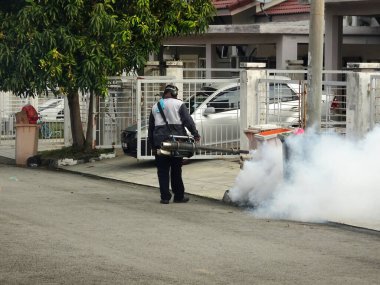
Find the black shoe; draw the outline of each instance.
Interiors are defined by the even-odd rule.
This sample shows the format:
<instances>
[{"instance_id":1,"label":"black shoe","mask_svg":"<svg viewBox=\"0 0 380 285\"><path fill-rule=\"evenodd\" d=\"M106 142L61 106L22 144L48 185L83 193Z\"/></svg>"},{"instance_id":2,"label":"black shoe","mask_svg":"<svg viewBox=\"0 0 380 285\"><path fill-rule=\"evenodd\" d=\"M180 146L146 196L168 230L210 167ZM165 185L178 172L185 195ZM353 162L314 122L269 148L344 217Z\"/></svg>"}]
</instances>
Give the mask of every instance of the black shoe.
<instances>
[{"instance_id":1,"label":"black shoe","mask_svg":"<svg viewBox=\"0 0 380 285\"><path fill-rule=\"evenodd\" d=\"M169 204L170 200L165 200L161 199L160 202L162 204Z\"/></svg>"},{"instance_id":2,"label":"black shoe","mask_svg":"<svg viewBox=\"0 0 380 285\"><path fill-rule=\"evenodd\" d=\"M175 199L172 201L175 203L186 203L190 200L189 199L188 197L183 197L183 198L179 200Z\"/></svg>"}]
</instances>

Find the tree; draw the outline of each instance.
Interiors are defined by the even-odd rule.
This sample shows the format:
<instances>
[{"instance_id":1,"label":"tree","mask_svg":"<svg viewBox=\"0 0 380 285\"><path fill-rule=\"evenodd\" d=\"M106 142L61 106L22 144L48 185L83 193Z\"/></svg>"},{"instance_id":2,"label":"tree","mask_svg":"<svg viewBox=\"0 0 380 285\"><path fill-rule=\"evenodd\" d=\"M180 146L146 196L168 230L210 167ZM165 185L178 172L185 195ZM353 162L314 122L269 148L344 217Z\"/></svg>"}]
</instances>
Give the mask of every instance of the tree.
<instances>
[{"instance_id":1,"label":"tree","mask_svg":"<svg viewBox=\"0 0 380 285\"><path fill-rule=\"evenodd\" d=\"M19 96L34 96L50 90L67 96L69 105L73 143L73 147L79 149L90 147L92 139L92 124L88 125L86 137L85 138L80 118L79 99L79 91L90 93L90 112L94 95L105 96L107 92L107 78L111 75L118 75L125 71L129 71L142 66L150 53L158 51L163 39L167 37L188 35L205 31L215 12L211 0L23 0L0 0L0 90L13 92ZM89 119L93 116L89 111Z\"/></svg>"}]
</instances>

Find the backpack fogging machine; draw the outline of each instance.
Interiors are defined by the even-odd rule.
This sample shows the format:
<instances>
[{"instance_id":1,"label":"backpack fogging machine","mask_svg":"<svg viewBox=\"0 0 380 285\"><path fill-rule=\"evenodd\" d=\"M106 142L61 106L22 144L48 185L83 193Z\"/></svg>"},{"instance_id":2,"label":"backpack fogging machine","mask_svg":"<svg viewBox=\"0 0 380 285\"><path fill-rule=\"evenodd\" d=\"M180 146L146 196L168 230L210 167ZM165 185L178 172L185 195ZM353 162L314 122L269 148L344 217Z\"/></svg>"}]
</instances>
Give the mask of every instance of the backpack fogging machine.
<instances>
[{"instance_id":1,"label":"backpack fogging machine","mask_svg":"<svg viewBox=\"0 0 380 285\"><path fill-rule=\"evenodd\" d=\"M193 155L202 151L217 152L227 154L236 154L234 155L243 154L249 154L249 150L242 150L230 148L219 148L207 146L204 146L197 144L192 136L183 136L171 135L168 140L161 143L161 148L157 152L158 155L177 157L192 157Z\"/></svg>"}]
</instances>

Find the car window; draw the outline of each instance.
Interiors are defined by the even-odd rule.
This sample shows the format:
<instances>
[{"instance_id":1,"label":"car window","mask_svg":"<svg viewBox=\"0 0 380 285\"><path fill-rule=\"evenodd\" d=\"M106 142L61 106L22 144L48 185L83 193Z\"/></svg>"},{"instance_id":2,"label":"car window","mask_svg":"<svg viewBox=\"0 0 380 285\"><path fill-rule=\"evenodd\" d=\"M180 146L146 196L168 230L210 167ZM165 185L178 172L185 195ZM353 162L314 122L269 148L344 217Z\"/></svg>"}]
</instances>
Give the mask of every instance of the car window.
<instances>
[{"instance_id":1,"label":"car window","mask_svg":"<svg viewBox=\"0 0 380 285\"><path fill-rule=\"evenodd\" d=\"M232 110L240 108L240 90L238 87L234 87L226 90L220 93L207 103L207 107L214 107L216 113Z\"/></svg>"},{"instance_id":2,"label":"car window","mask_svg":"<svg viewBox=\"0 0 380 285\"><path fill-rule=\"evenodd\" d=\"M185 104L191 114L208 98L210 94L210 92L198 92L196 95L192 96L188 99L185 102Z\"/></svg>"},{"instance_id":3,"label":"car window","mask_svg":"<svg viewBox=\"0 0 380 285\"><path fill-rule=\"evenodd\" d=\"M299 98L295 92L286 84L282 83L281 84L275 83L270 83L269 86L269 103L274 103L291 101L298 100Z\"/></svg>"},{"instance_id":4,"label":"car window","mask_svg":"<svg viewBox=\"0 0 380 285\"><path fill-rule=\"evenodd\" d=\"M39 107L39 111L42 111L46 109L53 108L57 107L57 106L61 105L62 101L60 100L56 100L49 102L49 101L47 102L43 105Z\"/></svg>"}]
</instances>

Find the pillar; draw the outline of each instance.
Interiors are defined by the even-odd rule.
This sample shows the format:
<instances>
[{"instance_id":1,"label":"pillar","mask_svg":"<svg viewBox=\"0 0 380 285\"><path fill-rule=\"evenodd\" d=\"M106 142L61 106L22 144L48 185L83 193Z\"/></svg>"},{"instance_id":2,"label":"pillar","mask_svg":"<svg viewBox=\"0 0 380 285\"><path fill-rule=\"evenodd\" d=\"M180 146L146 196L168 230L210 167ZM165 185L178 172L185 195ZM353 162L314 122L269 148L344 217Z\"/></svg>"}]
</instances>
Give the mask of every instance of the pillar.
<instances>
[{"instance_id":1,"label":"pillar","mask_svg":"<svg viewBox=\"0 0 380 285\"><path fill-rule=\"evenodd\" d=\"M206 78L210 79L212 75L211 73L213 53L212 52L212 47L215 47L212 44L208 43L206 45Z\"/></svg>"},{"instance_id":2,"label":"pillar","mask_svg":"<svg viewBox=\"0 0 380 285\"><path fill-rule=\"evenodd\" d=\"M358 139L362 138L368 131L370 131L373 125L373 101L371 97L371 76L375 74L379 75L380 67L380 63L349 63L347 67L355 72L347 74L346 122L347 126L346 135L351 138Z\"/></svg>"},{"instance_id":3,"label":"pillar","mask_svg":"<svg viewBox=\"0 0 380 285\"><path fill-rule=\"evenodd\" d=\"M147 76L159 76L160 74L160 65L159 61L147 61L144 68L144 75Z\"/></svg>"},{"instance_id":4,"label":"pillar","mask_svg":"<svg viewBox=\"0 0 380 285\"><path fill-rule=\"evenodd\" d=\"M342 56L341 49L342 51L343 25L343 18L344 17L330 14L326 14L325 19L325 70L340 70L342 66Z\"/></svg>"},{"instance_id":5,"label":"pillar","mask_svg":"<svg viewBox=\"0 0 380 285\"><path fill-rule=\"evenodd\" d=\"M183 62L181 61L167 61L166 64L166 76L175 78L176 79L171 82L167 82L167 84L172 84L176 86L177 86L179 92L178 93L178 99L183 99L183 82L182 84L183 76Z\"/></svg>"},{"instance_id":6,"label":"pillar","mask_svg":"<svg viewBox=\"0 0 380 285\"><path fill-rule=\"evenodd\" d=\"M277 43L276 48L276 68L279 69L285 69L287 60L297 60L297 40L289 36L283 35L285 36L280 37L280 39Z\"/></svg>"},{"instance_id":7,"label":"pillar","mask_svg":"<svg viewBox=\"0 0 380 285\"><path fill-rule=\"evenodd\" d=\"M240 145L240 149L246 150L249 149L249 141L244 132L246 130L251 126L254 126L258 124L257 104L258 98L258 92L257 88L258 84L258 80L265 77L265 71L266 63L241 63L240 67L242 68L240 80Z\"/></svg>"}]
</instances>

